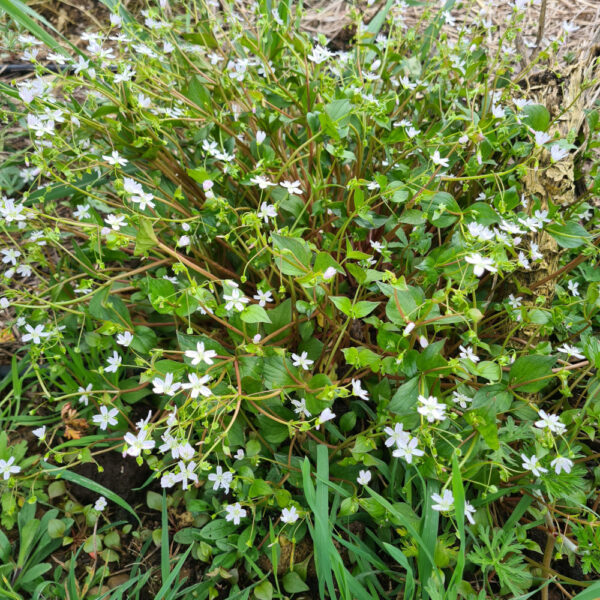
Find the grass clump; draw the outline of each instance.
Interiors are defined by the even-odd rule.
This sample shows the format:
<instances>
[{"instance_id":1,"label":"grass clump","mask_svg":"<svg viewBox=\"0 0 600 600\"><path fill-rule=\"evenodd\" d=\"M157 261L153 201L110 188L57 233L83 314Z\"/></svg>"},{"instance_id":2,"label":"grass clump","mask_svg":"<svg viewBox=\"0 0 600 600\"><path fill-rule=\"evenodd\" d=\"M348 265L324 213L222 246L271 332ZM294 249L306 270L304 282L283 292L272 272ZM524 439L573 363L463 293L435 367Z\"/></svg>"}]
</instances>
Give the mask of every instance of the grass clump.
<instances>
[{"instance_id":1,"label":"grass clump","mask_svg":"<svg viewBox=\"0 0 600 600\"><path fill-rule=\"evenodd\" d=\"M105 2L113 10L108 29L87 35L84 51L51 34L20 2L1 2L35 71L33 78L3 85L6 121L27 129L31 142L3 165L1 306L19 341L2 403L2 524L10 536L0 540L4 587L17 599L27 590L41 597L136 598L151 590L155 598L519 598L538 589L545 599L551 587L591 599L600 562L592 544L597 529L598 309L596 176L597 110L587 106L584 128L561 131L571 105L554 114L523 96L518 58L509 51L523 14L516 5L499 52L489 56L481 45L491 24L485 20L458 29L458 41L450 44L441 27L452 20L453 2L426 6L421 24L405 27L402 2L388 2L366 26L356 17L356 40L346 51L332 51L324 38L312 40L300 30L301 6L262 0L249 6L192 2L153 4L136 20L117 3ZM52 539L62 540L64 552L49 569L43 543L24 586L9 551L15 525L29 552L36 529L20 521L35 501ZM129 571L131 580L112 591L105 584L124 561L126 539L139 559L160 546L160 560ZM127 482L133 469L142 477L137 494L80 470L91 463ZM49 74L46 59L61 67ZM73 483L93 496L78 496Z\"/></svg>"}]
</instances>

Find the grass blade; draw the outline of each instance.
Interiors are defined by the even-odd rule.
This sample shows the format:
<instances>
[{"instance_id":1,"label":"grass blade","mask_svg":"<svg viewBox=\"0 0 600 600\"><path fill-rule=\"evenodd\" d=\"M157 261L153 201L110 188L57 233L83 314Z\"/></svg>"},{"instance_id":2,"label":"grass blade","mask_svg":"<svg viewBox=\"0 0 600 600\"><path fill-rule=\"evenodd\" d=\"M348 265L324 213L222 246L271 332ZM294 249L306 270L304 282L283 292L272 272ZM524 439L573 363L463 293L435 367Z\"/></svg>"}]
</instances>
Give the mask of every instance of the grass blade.
<instances>
[{"instance_id":1,"label":"grass blade","mask_svg":"<svg viewBox=\"0 0 600 600\"><path fill-rule=\"evenodd\" d=\"M458 553L456 565L449 584L447 594L448 600L455 600L458 596L458 587L462 579L465 563L466 544L464 522L465 494L460 469L456 455L454 453L452 463L452 488L454 497L455 513L460 542L460 548Z\"/></svg>"},{"instance_id":2,"label":"grass blade","mask_svg":"<svg viewBox=\"0 0 600 600\"><path fill-rule=\"evenodd\" d=\"M85 477L61 467L56 467L46 462L42 462L42 467L46 474L53 476L57 478L61 478L93 491L105 497L121 507L134 516L139 524L142 524L135 510L123 499L109 489Z\"/></svg>"},{"instance_id":3,"label":"grass blade","mask_svg":"<svg viewBox=\"0 0 600 600\"><path fill-rule=\"evenodd\" d=\"M54 51L64 55L68 55L64 48L59 45L54 37L44 30L36 21L40 22L50 29L59 37L73 48L77 53L81 52L57 31L52 25L32 9L19 0L0 0L0 6L13 20L24 28Z\"/></svg>"},{"instance_id":4,"label":"grass blade","mask_svg":"<svg viewBox=\"0 0 600 600\"><path fill-rule=\"evenodd\" d=\"M168 518L167 509L166 490L163 489L163 496L161 520L161 571L162 581L165 582L168 577L170 569L169 552Z\"/></svg>"}]
</instances>

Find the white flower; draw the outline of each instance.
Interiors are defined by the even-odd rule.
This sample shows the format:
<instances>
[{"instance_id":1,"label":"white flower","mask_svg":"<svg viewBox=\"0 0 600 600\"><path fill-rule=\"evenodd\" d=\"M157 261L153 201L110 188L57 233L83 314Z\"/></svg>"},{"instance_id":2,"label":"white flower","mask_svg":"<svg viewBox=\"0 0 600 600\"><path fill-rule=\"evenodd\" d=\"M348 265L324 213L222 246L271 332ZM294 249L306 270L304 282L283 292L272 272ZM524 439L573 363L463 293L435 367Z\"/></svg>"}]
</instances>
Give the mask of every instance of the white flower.
<instances>
[{"instance_id":1,"label":"white flower","mask_svg":"<svg viewBox=\"0 0 600 600\"><path fill-rule=\"evenodd\" d=\"M492 115L496 118L504 118L505 116L505 109L500 106L494 105L492 107Z\"/></svg>"},{"instance_id":2,"label":"white flower","mask_svg":"<svg viewBox=\"0 0 600 600\"><path fill-rule=\"evenodd\" d=\"M160 484L162 488L170 488L174 486L177 482L178 481L177 477L174 473L170 472L166 473L161 477Z\"/></svg>"},{"instance_id":3,"label":"white flower","mask_svg":"<svg viewBox=\"0 0 600 600\"><path fill-rule=\"evenodd\" d=\"M532 242L530 243L531 259L535 261L540 260L543 258L543 254L539 251L539 247L537 243Z\"/></svg>"},{"instance_id":4,"label":"white flower","mask_svg":"<svg viewBox=\"0 0 600 600\"><path fill-rule=\"evenodd\" d=\"M265 189L276 184L271 182L265 177L261 175L259 175L254 177L249 181L259 186L260 189Z\"/></svg>"},{"instance_id":5,"label":"white flower","mask_svg":"<svg viewBox=\"0 0 600 600\"><path fill-rule=\"evenodd\" d=\"M194 470L196 466L195 462L190 462L186 465L183 461L178 461L179 472L176 476L177 480L178 481L182 482L182 489L187 491L188 485L188 479L196 483L198 482L198 477Z\"/></svg>"},{"instance_id":6,"label":"white flower","mask_svg":"<svg viewBox=\"0 0 600 600\"><path fill-rule=\"evenodd\" d=\"M578 297L580 296L580 292L578 291L579 283L572 280L568 280L567 286L572 295Z\"/></svg>"},{"instance_id":7,"label":"white flower","mask_svg":"<svg viewBox=\"0 0 600 600\"><path fill-rule=\"evenodd\" d=\"M123 177L123 188L125 192L131 195L139 195L144 194L143 189L141 184L133 179L128 177Z\"/></svg>"},{"instance_id":8,"label":"white flower","mask_svg":"<svg viewBox=\"0 0 600 600\"><path fill-rule=\"evenodd\" d=\"M480 361L480 359L475 353L471 346L464 347L461 345L459 346L460 354L460 358L471 360L472 362L476 363Z\"/></svg>"},{"instance_id":9,"label":"white flower","mask_svg":"<svg viewBox=\"0 0 600 600\"><path fill-rule=\"evenodd\" d=\"M391 427L385 427L383 432L390 436L386 439L385 444L388 448L395 444L399 447L406 444L410 438L410 434L403 430L403 424L399 423L396 423L393 430Z\"/></svg>"},{"instance_id":10,"label":"white flower","mask_svg":"<svg viewBox=\"0 0 600 600\"><path fill-rule=\"evenodd\" d=\"M113 355L106 360L109 366L104 369L107 372L111 372L116 373L122 362L121 356L115 351L113 351Z\"/></svg>"},{"instance_id":11,"label":"white flower","mask_svg":"<svg viewBox=\"0 0 600 600\"><path fill-rule=\"evenodd\" d=\"M8 480L12 474L16 474L21 471L21 467L12 464L16 461L15 460L14 456L10 456L8 460L0 459L0 474L2 474L4 480Z\"/></svg>"},{"instance_id":12,"label":"white flower","mask_svg":"<svg viewBox=\"0 0 600 600\"><path fill-rule=\"evenodd\" d=\"M228 494L230 486L233 480L233 473L230 471L223 472L222 468L220 465L216 467L216 473L212 473L208 475L208 480L214 482L213 489L215 492L220 488L224 489L224 493Z\"/></svg>"},{"instance_id":13,"label":"white flower","mask_svg":"<svg viewBox=\"0 0 600 600\"><path fill-rule=\"evenodd\" d=\"M573 23L567 21L563 21L562 25L565 32L568 35L580 29L581 28L577 25Z\"/></svg>"},{"instance_id":14,"label":"white flower","mask_svg":"<svg viewBox=\"0 0 600 600\"><path fill-rule=\"evenodd\" d=\"M541 419L535 422L535 426L540 429L544 429L546 428L550 431L559 435L563 435L566 431L566 427L560 420L559 415L548 414L543 410L540 409L538 417Z\"/></svg>"},{"instance_id":15,"label":"white flower","mask_svg":"<svg viewBox=\"0 0 600 600\"><path fill-rule=\"evenodd\" d=\"M440 421L446 418L446 405L439 402L437 398L433 396L426 397L422 395L419 395L418 399L420 406L416 409L421 415L425 416L428 422L431 423L435 421Z\"/></svg>"},{"instance_id":16,"label":"white flower","mask_svg":"<svg viewBox=\"0 0 600 600\"><path fill-rule=\"evenodd\" d=\"M523 251L519 251L518 257L517 261L520 266L527 270L531 269L530 268L530 264L529 261L525 255Z\"/></svg>"},{"instance_id":17,"label":"white flower","mask_svg":"<svg viewBox=\"0 0 600 600\"><path fill-rule=\"evenodd\" d=\"M557 144L553 144L550 148L552 162L556 162L560 161L565 158L569 154L569 150L561 147Z\"/></svg>"},{"instance_id":18,"label":"white flower","mask_svg":"<svg viewBox=\"0 0 600 600\"><path fill-rule=\"evenodd\" d=\"M486 270L493 273L497 271L497 267L494 266L494 262L492 258L488 257L483 257L480 253L476 253L465 257L466 262L473 265L474 269L474 274L479 278L484 272Z\"/></svg>"},{"instance_id":19,"label":"white flower","mask_svg":"<svg viewBox=\"0 0 600 600\"><path fill-rule=\"evenodd\" d=\"M442 512L446 512L452 510L454 503L454 498L452 492L447 489L443 491L441 496L436 493L432 494L431 498L436 504L432 505L432 509L438 511Z\"/></svg>"},{"instance_id":20,"label":"white flower","mask_svg":"<svg viewBox=\"0 0 600 600\"><path fill-rule=\"evenodd\" d=\"M418 449L418 438L408 435L406 442L398 443L398 447L392 453L393 457L397 458L401 458L405 460L408 464L411 464L413 456L423 456L425 451Z\"/></svg>"},{"instance_id":21,"label":"white flower","mask_svg":"<svg viewBox=\"0 0 600 600\"><path fill-rule=\"evenodd\" d=\"M569 458L559 456L550 462L551 466L555 469L555 472L558 476L563 470L567 473L570 473L574 463Z\"/></svg>"},{"instance_id":22,"label":"white flower","mask_svg":"<svg viewBox=\"0 0 600 600\"><path fill-rule=\"evenodd\" d=\"M328 50L328 49L321 45L316 45L311 54L309 54L307 58L312 62L316 64L320 64L328 59L333 56L332 52Z\"/></svg>"},{"instance_id":23,"label":"white flower","mask_svg":"<svg viewBox=\"0 0 600 600\"><path fill-rule=\"evenodd\" d=\"M281 521L286 524L290 524L294 523L299 519L299 515L295 506L290 507L292 508L283 508L281 515Z\"/></svg>"},{"instance_id":24,"label":"white flower","mask_svg":"<svg viewBox=\"0 0 600 600\"><path fill-rule=\"evenodd\" d=\"M153 202L154 196L150 193L140 192L139 195L136 195L131 198L132 202L139 205L139 210L144 210L148 207L153 208L155 207L155 203Z\"/></svg>"},{"instance_id":25,"label":"white flower","mask_svg":"<svg viewBox=\"0 0 600 600\"><path fill-rule=\"evenodd\" d=\"M446 167L450 166L449 165L449 159L447 158L441 158L439 150L436 150L432 156L431 157L432 162L436 165Z\"/></svg>"},{"instance_id":26,"label":"white flower","mask_svg":"<svg viewBox=\"0 0 600 600\"><path fill-rule=\"evenodd\" d=\"M140 456L144 450L152 450L155 446L155 441L151 439L146 439L147 430L141 429L136 436L132 432L127 432L124 437L124 441L128 446L125 452L125 454L133 457Z\"/></svg>"},{"instance_id":27,"label":"white flower","mask_svg":"<svg viewBox=\"0 0 600 600\"><path fill-rule=\"evenodd\" d=\"M237 450L237 451L234 455L234 457L236 460L240 460L244 459L245 455L245 453L244 449L241 448Z\"/></svg>"},{"instance_id":28,"label":"white flower","mask_svg":"<svg viewBox=\"0 0 600 600\"><path fill-rule=\"evenodd\" d=\"M292 353L293 366L300 367L305 370L308 370L315 361L308 359L308 355L306 350L299 355Z\"/></svg>"},{"instance_id":29,"label":"white flower","mask_svg":"<svg viewBox=\"0 0 600 600\"><path fill-rule=\"evenodd\" d=\"M32 434L41 441L45 439L46 433L46 426L42 426L42 427L32 430Z\"/></svg>"},{"instance_id":30,"label":"white flower","mask_svg":"<svg viewBox=\"0 0 600 600\"><path fill-rule=\"evenodd\" d=\"M470 524L474 525L475 523L474 519L472 515L475 513L475 509L472 504L467 501L465 501L464 508L464 514Z\"/></svg>"},{"instance_id":31,"label":"white flower","mask_svg":"<svg viewBox=\"0 0 600 600\"><path fill-rule=\"evenodd\" d=\"M212 394L211 390L207 386L203 385L209 381L211 376L207 375L200 377L194 373L188 374L189 383L184 383L181 387L187 390L191 390L190 394L192 398L197 398L199 394L205 397L210 397Z\"/></svg>"},{"instance_id":32,"label":"white flower","mask_svg":"<svg viewBox=\"0 0 600 600\"><path fill-rule=\"evenodd\" d=\"M240 503L238 502L233 505L229 505L225 506L226 515L225 517L226 521L233 521L234 525L239 525L241 519L246 517L246 510L242 508Z\"/></svg>"},{"instance_id":33,"label":"white flower","mask_svg":"<svg viewBox=\"0 0 600 600\"><path fill-rule=\"evenodd\" d=\"M357 483L358 483L363 486L368 485L371 480L372 476L371 472L368 470L361 470L359 471L359 475L357 478Z\"/></svg>"},{"instance_id":34,"label":"white flower","mask_svg":"<svg viewBox=\"0 0 600 600\"><path fill-rule=\"evenodd\" d=\"M216 351L212 350L205 350L204 342L198 342L195 350L191 350L185 351L185 356L192 359L191 363L194 367L202 362L204 362L209 365L212 365L214 361L212 359L217 356Z\"/></svg>"},{"instance_id":35,"label":"white flower","mask_svg":"<svg viewBox=\"0 0 600 600\"><path fill-rule=\"evenodd\" d=\"M101 512L105 509L107 505L107 501L105 497L104 496L100 496L96 501L94 505L94 510Z\"/></svg>"},{"instance_id":36,"label":"white flower","mask_svg":"<svg viewBox=\"0 0 600 600\"><path fill-rule=\"evenodd\" d=\"M563 353L567 354L569 358L572 356L581 360L586 358L577 347L569 345L565 343L561 346L557 348L557 351Z\"/></svg>"},{"instance_id":37,"label":"white flower","mask_svg":"<svg viewBox=\"0 0 600 600\"><path fill-rule=\"evenodd\" d=\"M117 416L119 411L115 407L108 410L106 406L102 405L100 408L100 413L93 416L92 421L98 425L101 430L106 430L109 425L113 426L117 425L118 421L115 417Z\"/></svg>"},{"instance_id":38,"label":"white flower","mask_svg":"<svg viewBox=\"0 0 600 600\"><path fill-rule=\"evenodd\" d=\"M181 235L177 242L177 246L180 247L186 247L190 245L191 241L190 237L186 235Z\"/></svg>"},{"instance_id":39,"label":"white flower","mask_svg":"<svg viewBox=\"0 0 600 600\"><path fill-rule=\"evenodd\" d=\"M49 336L52 334L49 332L44 332L44 325L39 325L35 326L35 328L28 324L24 325L28 333L24 334L21 339L22 342L26 342L31 341L35 344L41 344L41 339Z\"/></svg>"},{"instance_id":40,"label":"white flower","mask_svg":"<svg viewBox=\"0 0 600 600\"><path fill-rule=\"evenodd\" d=\"M410 90L414 90L416 88L417 84L412 82L405 76L400 76L399 80L403 87L404 87Z\"/></svg>"},{"instance_id":41,"label":"white flower","mask_svg":"<svg viewBox=\"0 0 600 600\"><path fill-rule=\"evenodd\" d=\"M182 384L173 381L174 379L174 373L167 372L164 380L160 378L155 378L152 380L154 393L159 394L165 394L169 396L173 396L178 391Z\"/></svg>"},{"instance_id":42,"label":"white flower","mask_svg":"<svg viewBox=\"0 0 600 600\"><path fill-rule=\"evenodd\" d=\"M291 402L294 406L294 412L297 414L306 418L309 418L313 415L309 412L306 407L306 400L303 398L299 400L292 399Z\"/></svg>"},{"instance_id":43,"label":"white flower","mask_svg":"<svg viewBox=\"0 0 600 600\"><path fill-rule=\"evenodd\" d=\"M522 304L522 297L516 297L512 294L510 294L508 300L509 305L514 309L518 309Z\"/></svg>"},{"instance_id":44,"label":"white flower","mask_svg":"<svg viewBox=\"0 0 600 600\"><path fill-rule=\"evenodd\" d=\"M552 139L552 136L545 132L538 131L532 130L533 133L535 137L535 142L536 146L542 146L546 143Z\"/></svg>"},{"instance_id":45,"label":"white flower","mask_svg":"<svg viewBox=\"0 0 600 600\"><path fill-rule=\"evenodd\" d=\"M272 290L263 291L259 289L253 297L254 299L259 301L259 306L264 307L268 303L273 303Z\"/></svg>"},{"instance_id":46,"label":"white flower","mask_svg":"<svg viewBox=\"0 0 600 600\"><path fill-rule=\"evenodd\" d=\"M494 237L494 232L488 227L479 223L475 222L470 222L467 226L470 235L476 239L483 242L492 240Z\"/></svg>"},{"instance_id":47,"label":"white flower","mask_svg":"<svg viewBox=\"0 0 600 600\"><path fill-rule=\"evenodd\" d=\"M361 380L352 379L351 383L352 385L352 391L353 395L358 397L366 401L370 400L369 399L369 395L367 391L362 388Z\"/></svg>"},{"instance_id":48,"label":"white flower","mask_svg":"<svg viewBox=\"0 0 600 600\"><path fill-rule=\"evenodd\" d=\"M403 331L403 336L408 336L413 331L416 326L417 325L413 322L409 322L406 326Z\"/></svg>"},{"instance_id":49,"label":"white flower","mask_svg":"<svg viewBox=\"0 0 600 600\"><path fill-rule=\"evenodd\" d=\"M243 306L250 301L238 288L234 288L229 295L224 294L223 299L227 302L225 306L225 310L229 311L233 308L239 312L243 311L245 307Z\"/></svg>"},{"instance_id":50,"label":"white flower","mask_svg":"<svg viewBox=\"0 0 600 600\"><path fill-rule=\"evenodd\" d=\"M381 243L377 241L370 240L370 244L373 249L377 252L381 253L384 249L384 245Z\"/></svg>"},{"instance_id":51,"label":"white flower","mask_svg":"<svg viewBox=\"0 0 600 600\"><path fill-rule=\"evenodd\" d=\"M115 150L109 155L103 155L102 158L111 165L116 165L125 166L129 161L123 157Z\"/></svg>"},{"instance_id":52,"label":"white flower","mask_svg":"<svg viewBox=\"0 0 600 600\"><path fill-rule=\"evenodd\" d=\"M315 429L319 430L320 429L320 425L326 422L335 418L336 416L329 408L325 408L321 413L317 419L317 423L315 427Z\"/></svg>"},{"instance_id":53,"label":"white flower","mask_svg":"<svg viewBox=\"0 0 600 600\"><path fill-rule=\"evenodd\" d=\"M256 144L259 145L266 139L266 134L264 131L260 130L258 130L256 134Z\"/></svg>"},{"instance_id":54,"label":"white flower","mask_svg":"<svg viewBox=\"0 0 600 600\"><path fill-rule=\"evenodd\" d=\"M323 278L326 282L334 278L337 273L337 270L333 267L328 267L323 274Z\"/></svg>"},{"instance_id":55,"label":"white flower","mask_svg":"<svg viewBox=\"0 0 600 600\"><path fill-rule=\"evenodd\" d=\"M452 398L453 402L458 403L461 408L466 409L468 404L472 402L472 398L471 398L465 394L455 390Z\"/></svg>"},{"instance_id":56,"label":"white flower","mask_svg":"<svg viewBox=\"0 0 600 600\"><path fill-rule=\"evenodd\" d=\"M266 202L262 202L260 209L257 213L257 216L261 219L267 224L270 218L277 218L277 212L276 207Z\"/></svg>"},{"instance_id":57,"label":"white flower","mask_svg":"<svg viewBox=\"0 0 600 600\"><path fill-rule=\"evenodd\" d=\"M117 344L127 347L130 345L133 340L133 334L129 331L125 331L124 333L118 334L116 340Z\"/></svg>"},{"instance_id":58,"label":"white flower","mask_svg":"<svg viewBox=\"0 0 600 600\"><path fill-rule=\"evenodd\" d=\"M521 454L521 458L523 459L522 467L527 470L531 471L535 476L540 476L542 472L547 474L548 470L540 465L538 457L535 454L528 458L525 454Z\"/></svg>"},{"instance_id":59,"label":"white flower","mask_svg":"<svg viewBox=\"0 0 600 600\"><path fill-rule=\"evenodd\" d=\"M78 400L78 401L86 406L88 405L88 394L92 389L92 383L90 383L84 388L80 386L79 388L78 386L78 392L83 395L81 395Z\"/></svg>"},{"instance_id":60,"label":"white flower","mask_svg":"<svg viewBox=\"0 0 600 600\"><path fill-rule=\"evenodd\" d=\"M137 97L137 99L138 103L141 108L149 108L151 105L151 99L143 94L144 93L139 93Z\"/></svg>"},{"instance_id":61,"label":"white flower","mask_svg":"<svg viewBox=\"0 0 600 600\"><path fill-rule=\"evenodd\" d=\"M280 186L287 190L290 195L296 194L297 195L301 195L303 192L301 188L301 182L298 180L292 181L294 182L286 181L280 182Z\"/></svg>"},{"instance_id":62,"label":"white flower","mask_svg":"<svg viewBox=\"0 0 600 600\"><path fill-rule=\"evenodd\" d=\"M12 248L7 248L0 251L3 255L2 262L5 264L11 264L16 267L17 262L17 258L21 256L21 252Z\"/></svg>"},{"instance_id":63,"label":"white flower","mask_svg":"<svg viewBox=\"0 0 600 600\"><path fill-rule=\"evenodd\" d=\"M195 451L193 447L189 442L185 442L185 443L177 445L176 449L172 450L172 455L188 461L192 459L195 455Z\"/></svg>"}]
</instances>

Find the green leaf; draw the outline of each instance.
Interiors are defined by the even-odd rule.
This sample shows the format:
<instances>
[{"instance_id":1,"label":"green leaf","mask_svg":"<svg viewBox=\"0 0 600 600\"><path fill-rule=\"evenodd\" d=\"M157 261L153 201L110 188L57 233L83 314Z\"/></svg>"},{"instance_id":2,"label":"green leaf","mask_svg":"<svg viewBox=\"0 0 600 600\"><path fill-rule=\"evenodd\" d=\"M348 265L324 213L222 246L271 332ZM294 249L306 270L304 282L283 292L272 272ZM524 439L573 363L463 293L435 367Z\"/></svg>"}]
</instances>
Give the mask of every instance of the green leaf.
<instances>
[{"instance_id":1,"label":"green leaf","mask_svg":"<svg viewBox=\"0 0 600 600\"><path fill-rule=\"evenodd\" d=\"M372 37L376 37L384 24L388 13L391 8L394 4L394 0L387 0L386 4L381 9L369 23L367 27L367 32L371 34Z\"/></svg>"},{"instance_id":2,"label":"green leaf","mask_svg":"<svg viewBox=\"0 0 600 600\"><path fill-rule=\"evenodd\" d=\"M557 359L556 357L539 355L531 355L518 358L512 365L509 374L509 382L511 387L517 389L523 393L535 393L541 390L549 383L549 379L552 374L552 369Z\"/></svg>"},{"instance_id":3,"label":"green leaf","mask_svg":"<svg viewBox=\"0 0 600 600\"><path fill-rule=\"evenodd\" d=\"M498 382L501 378L501 369L499 365L493 362L489 361L483 361L476 364L474 370L475 374L489 381L494 382Z\"/></svg>"},{"instance_id":4,"label":"green leaf","mask_svg":"<svg viewBox=\"0 0 600 600\"><path fill-rule=\"evenodd\" d=\"M134 256L147 255L148 251L158 245L158 240L153 229L152 222L148 219L140 217L135 241Z\"/></svg>"},{"instance_id":5,"label":"green leaf","mask_svg":"<svg viewBox=\"0 0 600 600\"><path fill-rule=\"evenodd\" d=\"M190 527L186 527L176 532L173 539L176 543L186 545L191 544L201 539L200 530L197 528Z\"/></svg>"},{"instance_id":6,"label":"green leaf","mask_svg":"<svg viewBox=\"0 0 600 600\"><path fill-rule=\"evenodd\" d=\"M257 600L272 600L273 596L273 586L268 580L264 580L263 582L258 585L254 588L254 594Z\"/></svg>"},{"instance_id":7,"label":"green leaf","mask_svg":"<svg viewBox=\"0 0 600 600\"><path fill-rule=\"evenodd\" d=\"M495 403L476 409L467 411L464 416L465 420L480 434L489 447L493 450L499 450L498 429L496 422L496 412Z\"/></svg>"},{"instance_id":8,"label":"green leaf","mask_svg":"<svg viewBox=\"0 0 600 600\"><path fill-rule=\"evenodd\" d=\"M335 124L339 124L338 122L346 118L351 114L353 107L352 103L347 99L339 99L332 102L324 106L324 111Z\"/></svg>"},{"instance_id":9,"label":"green leaf","mask_svg":"<svg viewBox=\"0 0 600 600\"><path fill-rule=\"evenodd\" d=\"M273 490L271 486L263 479L255 479L249 489L248 494L250 498L269 496L273 494Z\"/></svg>"},{"instance_id":10,"label":"green leaf","mask_svg":"<svg viewBox=\"0 0 600 600\"><path fill-rule=\"evenodd\" d=\"M536 131L546 131L550 122L550 114L546 107L541 105L525 105L522 110L523 116L521 118L524 123Z\"/></svg>"},{"instance_id":11,"label":"green leaf","mask_svg":"<svg viewBox=\"0 0 600 600\"><path fill-rule=\"evenodd\" d=\"M161 494L152 491L148 491L146 499L147 506L152 509L158 511L162 511L163 503L163 498Z\"/></svg>"},{"instance_id":12,"label":"green leaf","mask_svg":"<svg viewBox=\"0 0 600 600\"><path fill-rule=\"evenodd\" d=\"M352 303L350 299L344 296L330 296L330 299L334 304L341 312L347 316L350 316L352 309Z\"/></svg>"},{"instance_id":13,"label":"green leaf","mask_svg":"<svg viewBox=\"0 0 600 600\"><path fill-rule=\"evenodd\" d=\"M241 320L247 323L271 323L271 320L268 315L264 308L257 304L253 304L246 307L240 316Z\"/></svg>"},{"instance_id":14,"label":"green leaf","mask_svg":"<svg viewBox=\"0 0 600 600\"><path fill-rule=\"evenodd\" d=\"M391 413L404 416L414 415L419 393L419 377L414 377L399 387L388 405L388 409Z\"/></svg>"},{"instance_id":15,"label":"green leaf","mask_svg":"<svg viewBox=\"0 0 600 600\"><path fill-rule=\"evenodd\" d=\"M311 269L312 254L306 242L300 238L282 236L275 234L270 234L274 245L275 262L279 270L285 275L298 276L304 275Z\"/></svg>"},{"instance_id":16,"label":"green leaf","mask_svg":"<svg viewBox=\"0 0 600 600\"><path fill-rule=\"evenodd\" d=\"M161 278L159 279L148 276L147 281L150 302L155 310L161 314L172 314L175 310L177 306L175 289L174 285L170 281Z\"/></svg>"},{"instance_id":17,"label":"green leaf","mask_svg":"<svg viewBox=\"0 0 600 600\"><path fill-rule=\"evenodd\" d=\"M89 305L89 313L94 319L102 321L108 321L128 329L132 327L129 313L125 304L121 298L115 295L110 294L111 289L107 287L98 291L91 299Z\"/></svg>"},{"instance_id":18,"label":"green leaf","mask_svg":"<svg viewBox=\"0 0 600 600\"><path fill-rule=\"evenodd\" d=\"M597 600L600 596L600 580L591 585L586 589L575 596L572 600Z\"/></svg>"},{"instance_id":19,"label":"green leaf","mask_svg":"<svg viewBox=\"0 0 600 600\"><path fill-rule=\"evenodd\" d=\"M283 578L283 585L286 592L290 594L304 592L310 589L304 582L297 573L292 571L286 574Z\"/></svg>"},{"instance_id":20,"label":"green leaf","mask_svg":"<svg viewBox=\"0 0 600 600\"><path fill-rule=\"evenodd\" d=\"M49 536L54 539L62 538L64 535L66 530L66 526L65 522L59 519L52 519L48 522L48 526L47 528Z\"/></svg>"},{"instance_id":21,"label":"green leaf","mask_svg":"<svg viewBox=\"0 0 600 600\"><path fill-rule=\"evenodd\" d=\"M427 212L428 218L431 223L437 227L447 227L455 223L458 219L461 213L460 207L452 195L446 192L437 192L427 199L424 199L421 204L423 209Z\"/></svg>"},{"instance_id":22,"label":"green leaf","mask_svg":"<svg viewBox=\"0 0 600 600\"><path fill-rule=\"evenodd\" d=\"M361 318L366 316L375 310L379 306L380 302L364 301L358 301L353 307L351 312L353 317L357 319Z\"/></svg>"},{"instance_id":23,"label":"green leaf","mask_svg":"<svg viewBox=\"0 0 600 600\"><path fill-rule=\"evenodd\" d=\"M211 94L205 83L202 82L198 76L194 75L191 79L187 89L183 94L192 101L197 107L202 108L208 111L211 107L212 102L211 98Z\"/></svg>"},{"instance_id":24,"label":"green leaf","mask_svg":"<svg viewBox=\"0 0 600 600\"><path fill-rule=\"evenodd\" d=\"M232 523L234 522L229 522L224 519L217 519L210 522L200 530L199 534L202 538L210 540L224 540L237 529L237 526Z\"/></svg>"},{"instance_id":25,"label":"green leaf","mask_svg":"<svg viewBox=\"0 0 600 600\"><path fill-rule=\"evenodd\" d=\"M157 344L157 337L153 329L145 326L134 326L134 337L130 345L133 350L142 354L148 354Z\"/></svg>"},{"instance_id":26,"label":"green leaf","mask_svg":"<svg viewBox=\"0 0 600 600\"><path fill-rule=\"evenodd\" d=\"M591 234L587 232L583 226L574 222L569 222L564 225L551 224L546 227L546 231L554 238L561 247L566 248L576 248L591 240Z\"/></svg>"}]
</instances>

